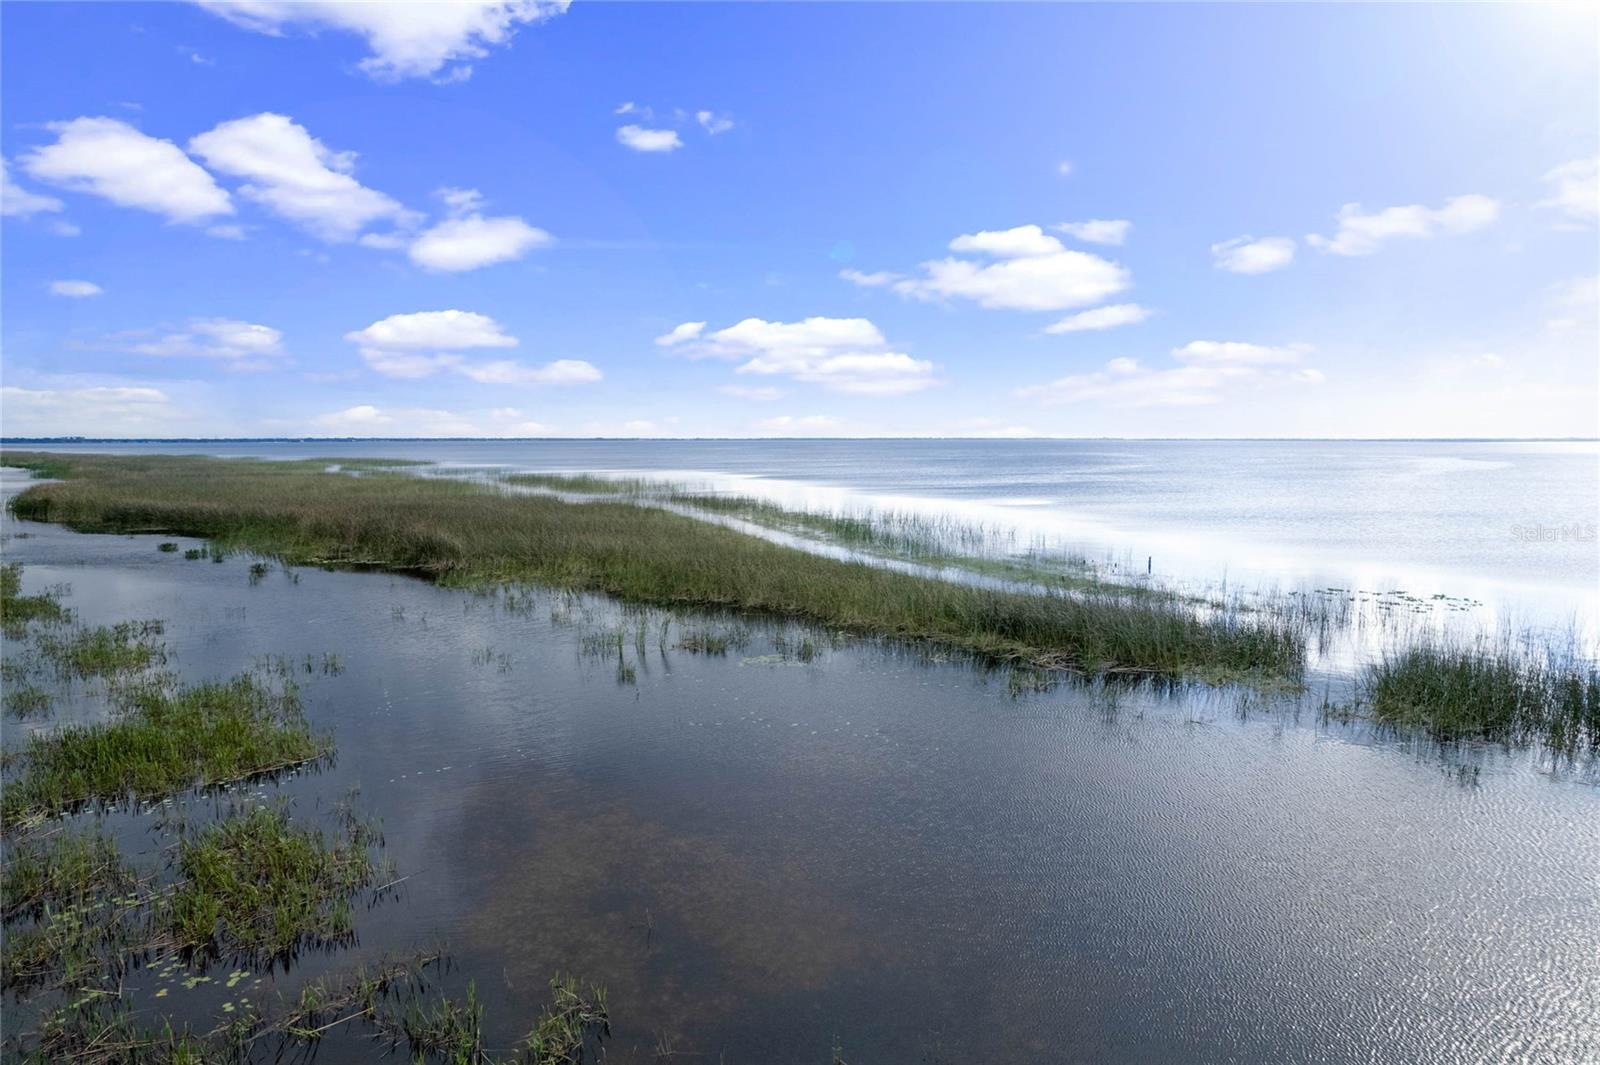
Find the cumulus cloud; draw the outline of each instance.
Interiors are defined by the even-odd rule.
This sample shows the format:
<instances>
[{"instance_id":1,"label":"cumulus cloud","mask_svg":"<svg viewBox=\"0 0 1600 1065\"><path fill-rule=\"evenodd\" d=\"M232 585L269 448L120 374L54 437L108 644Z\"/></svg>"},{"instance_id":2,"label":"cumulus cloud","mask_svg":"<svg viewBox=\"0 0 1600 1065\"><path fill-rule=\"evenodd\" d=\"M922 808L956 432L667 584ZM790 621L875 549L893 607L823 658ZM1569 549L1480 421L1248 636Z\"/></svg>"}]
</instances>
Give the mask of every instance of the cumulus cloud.
<instances>
[{"instance_id":1,"label":"cumulus cloud","mask_svg":"<svg viewBox=\"0 0 1600 1065\"><path fill-rule=\"evenodd\" d=\"M1148 318L1152 312L1148 309L1137 304L1128 303L1103 306L1069 316L1046 327L1044 331L1049 334L1062 334L1083 331L1098 331L1141 322Z\"/></svg>"},{"instance_id":2,"label":"cumulus cloud","mask_svg":"<svg viewBox=\"0 0 1600 1065\"><path fill-rule=\"evenodd\" d=\"M1542 180L1552 188L1552 196L1537 203L1541 207L1559 209L1578 221L1592 222L1600 217L1600 157L1575 160L1554 168L1544 174Z\"/></svg>"},{"instance_id":3,"label":"cumulus cloud","mask_svg":"<svg viewBox=\"0 0 1600 1065\"><path fill-rule=\"evenodd\" d=\"M50 292L55 295L71 298L84 298L96 296L103 293L103 288L88 280L54 280L49 286Z\"/></svg>"},{"instance_id":4,"label":"cumulus cloud","mask_svg":"<svg viewBox=\"0 0 1600 1065\"><path fill-rule=\"evenodd\" d=\"M356 34L364 38L372 54L360 62L360 68L375 79L389 81L412 77L433 77L442 81L462 81L471 75L469 60L486 57L492 47L507 45L520 26L553 17L567 9L566 0L438 0L434 2L364 3L345 0L196 0L202 7L243 28L279 37L291 29L317 30L332 29Z\"/></svg>"},{"instance_id":5,"label":"cumulus cloud","mask_svg":"<svg viewBox=\"0 0 1600 1065\"><path fill-rule=\"evenodd\" d=\"M239 192L327 241L352 241L367 226L382 219L410 223L416 217L391 197L362 185L353 177L356 154L331 150L288 116L267 112L222 123L190 140L188 148L215 170L246 180Z\"/></svg>"},{"instance_id":6,"label":"cumulus cloud","mask_svg":"<svg viewBox=\"0 0 1600 1065\"><path fill-rule=\"evenodd\" d=\"M27 190L16 184L11 177L8 165L4 159L0 157L0 215L28 218L35 214L59 212L64 208L59 199Z\"/></svg>"},{"instance_id":7,"label":"cumulus cloud","mask_svg":"<svg viewBox=\"0 0 1600 1065\"><path fill-rule=\"evenodd\" d=\"M194 224L234 212L228 193L214 182L212 176L172 142L152 137L119 120L102 117L82 117L47 127L57 134L56 143L33 149L19 160L23 169L35 179L104 198L116 204L158 213L172 222Z\"/></svg>"},{"instance_id":8,"label":"cumulus cloud","mask_svg":"<svg viewBox=\"0 0 1600 1065\"><path fill-rule=\"evenodd\" d=\"M154 339L131 344L125 349L133 353L159 357L202 358L222 361L232 369L262 369L272 365L274 360L286 356L280 331L269 326L226 318L192 318L182 330L168 333Z\"/></svg>"},{"instance_id":9,"label":"cumulus cloud","mask_svg":"<svg viewBox=\"0 0 1600 1065\"><path fill-rule=\"evenodd\" d=\"M847 268L840 271L839 276L845 280L862 287L884 287L902 279L903 275L888 271L864 272L851 268Z\"/></svg>"},{"instance_id":10,"label":"cumulus cloud","mask_svg":"<svg viewBox=\"0 0 1600 1065\"><path fill-rule=\"evenodd\" d=\"M699 338L708 323L702 321L681 323L666 334L655 338L655 343L660 346L669 347L678 345Z\"/></svg>"},{"instance_id":11,"label":"cumulus cloud","mask_svg":"<svg viewBox=\"0 0 1600 1065\"><path fill-rule=\"evenodd\" d=\"M677 132L670 129L653 129L629 124L618 128L616 132L616 139L624 146L637 152L669 152L682 147L683 143Z\"/></svg>"},{"instance_id":12,"label":"cumulus cloud","mask_svg":"<svg viewBox=\"0 0 1600 1065\"><path fill-rule=\"evenodd\" d=\"M1464 234L1487 226L1499 218L1500 204L1492 198L1476 194L1453 197L1437 209L1416 205L1392 207L1371 214L1365 213L1359 204L1347 204L1339 211L1337 232L1331 238L1313 234L1307 236L1307 242L1320 250L1344 256L1359 256L1375 253L1389 240L1397 238L1429 238L1439 235Z\"/></svg>"},{"instance_id":13,"label":"cumulus cloud","mask_svg":"<svg viewBox=\"0 0 1600 1065\"><path fill-rule=\"evenodd\" d=\"M471 363L460 352L515 347L519 343L492 318L478 313L455 310L395 314L345 336L346 341L356 344L367 367L384 376L405 379L421 379L446 371L486 384L529 385L559 385L592 382L602 378L601 371L583 360L562 359L534 368L510 359Z\"/></svg>"},{"instance_id":14,"label":"cumulus cloud","mask_svg":"<svg viewBox=\"0 0 1600 1065\"><path fill-rule=\"evenodd\" d=\"M1282 237L1255 238L1249 234L1211 245L1213 264L1216 268L1235 273L1258 274L1280 269L1292 263L1296 247L1294 239Z\"/></svg>"},{"instance_id":15,"label":"cumulus cloud","mask_svg":"<svg viewBox=\"0 0 1600 1065\"><path fill-rule=\"evenodd\" d=\"M449 217L423 232L409 246L409 256L413 262L427 269L443 272L459 272L520 258L529 250L550 245L554 240L547 231L531 226L518 216L485 217L478 211L484 200L477 190L448 188L438 190L450 213Z\"/></svg>"},{"instance_id":16,"label":"cumulus cloud","mask_svg":"<svg viewBox=\"0 0 1600 1065\"><path fill-rule=\"evenodd\" d=\"M785 376L835 391L858 394L895 395L921 390L935 384L933 364L892 350L878 328L867 319L815 317L791 323L750 318L706 335L703 323L684 323L661 340L684 334L670 345L692 358L716 358L740 361L735 373L768 376Z\"/></svg>"},{"instance_id":17,"label":"cumulus cloud","mask_svg":"<svg viewBox=\"0 0 1600 1065\"><path fill-rule=\"evenodd\" d=\"M1133 358L1112 359L1099 371L1062 377L1052 382L1017 389L1016 396L1050 405L1093 402L1108 406L1147 407L1179 407L1211 405L1222 401L1228 388L1239 384L1270 382L1317 384L1325 379L1320 371L1308 368L1291 370L1283 368L1298 361L1310 348L1304 345L1276 347L1237 342L1194 341L1171 352L1180 365L1161 369L1148 368Z\"/></svg>"},{"instance_id":18,"label":"cumulus cloud","mask_svg":"<svg viewBox=\"0 0 1600 1065\"><path fill-rule=\"evenodd\" d=\"M1125 241L1132 224L1129 220L1107 220L1095 219L1082 222L1066 222L1051 227L1080 241L1106 245L1122 245Z\"/></svg>"},{"instance_id":19,"label":"cumulus cloud","mask_svg":"<svg viewBox=\"0 0 1600 1065\"><path fill-rule=\"evenodd\" d=\"M1025 225L1006 230L980 232L958 236L948 244L951 251L979 255L985 258L948 258L922 263L923 276L887 282L896 293L922 300L953 298L969 299L988 309L1061 310L1096 303L1129 287L1132 278L1124 267L1089 253L1066 249L1058 239L1045 233L1039 225ZM846 278L857 283L877 283L880 275L855 274Z\"/></svg>"},{"instance_id":20,"label":"cumulus cloud","mask_svg":"<svg viewBox=\"0 0 1600 1065\"><path fill-rule=\"evenodd\" d=\"M156 388L104 386L60 389L35 389L8 386L0 388L0 406L5 412L7 432L13 436L81 435L86 432L133 436L156 435L172 425L172 412L167 395Z\"/></svg>"}]
</instances>

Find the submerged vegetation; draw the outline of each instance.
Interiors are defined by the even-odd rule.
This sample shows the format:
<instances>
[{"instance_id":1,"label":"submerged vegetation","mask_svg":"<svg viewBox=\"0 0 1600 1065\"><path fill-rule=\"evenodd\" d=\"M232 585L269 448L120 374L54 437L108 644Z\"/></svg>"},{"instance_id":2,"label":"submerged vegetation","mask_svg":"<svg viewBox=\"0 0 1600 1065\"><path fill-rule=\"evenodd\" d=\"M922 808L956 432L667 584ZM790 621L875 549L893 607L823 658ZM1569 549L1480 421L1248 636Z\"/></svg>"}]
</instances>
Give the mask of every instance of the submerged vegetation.
<instances>
[{"instance_id":1,"label":"submerged vegetation","mask_svg":"<svg viewBox=\"0 0 1600 1065\"><path fill-rule=\"evenodd\" d=\"M319 462L266 462L189 457L60 456L8 453L4 460L66 479L30 488L12 503L23 518L60 522L80 531L153 531L206 537L223 550L248 550L292 563L382 567L464 584L528 581L613 595L625 601L658 606L737 609L806 621L834 630L929 642L995 659L1088 672L1120 671L1246 679L1297 679L1304 663L1304 634L1281 617L1230 613L1203 617L1176 595L1138 593L1111 586L1047 594L974 587L864 564L829 559L669 512L614 502L567 503L549 496L507 494L487 485L439 478L341 475Z\"/></svg>"}]
</instances>

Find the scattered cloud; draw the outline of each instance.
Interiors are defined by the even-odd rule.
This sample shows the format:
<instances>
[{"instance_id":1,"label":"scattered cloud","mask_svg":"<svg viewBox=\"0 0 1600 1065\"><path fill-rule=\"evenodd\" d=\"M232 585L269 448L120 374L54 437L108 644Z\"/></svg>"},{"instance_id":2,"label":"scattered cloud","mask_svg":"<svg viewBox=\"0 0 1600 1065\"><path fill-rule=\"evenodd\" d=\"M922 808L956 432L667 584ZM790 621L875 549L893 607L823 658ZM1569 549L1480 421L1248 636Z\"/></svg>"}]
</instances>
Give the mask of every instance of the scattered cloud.
<instances>
[{"instance_id":1,"label":"scattered cloud","mask_svg":"<svg viewBox=\"0 0 1600 1065\"><path fill-rule=\"evenodd\" d=\"M172 222L194 224L235 212L228 193L214 182L212 176L172 142L152 137L121 121L103 117L82 117L47 127L58 135L55 143L33 149L19 160L24 170L35 179L104 198L116 204L158 213Z\"/></svg>"},{"instance_id":2,"label":"scattered cloud","mask_svg":"<svg viewBox=\"0 0 1600 1065\"><path fill-rule=\"evenodd\" d=\"M49 284L49 291L54 295L72 298L85 298L101 295L104 290L98 285L89 280L55 280Z\"/></svg>"},{"instance_id":3,"label":"scattered cloud","mask_svg":"<svg viewBox=\"0 0 1600 1065\"><path fill-rule=\"evenodd\" d=\"M1077 240L1090 243L1119 246L1123 244L1132 225L1129 220L1115 220L1093 219L1082 222L1068 222L1057 224L1051 228Z\"/></svg>"},{"instance_id":4,"label":"scattered cloud","mask_svg":"<svg viewBox=\"0 0 1600 1065\"><path fill-rule=\"evenodd\" d=\"M640 106L631 101L626 101L613 110L613 114L618 115L624 115L637 114L647 118L652 117L653 113L650 108Z\"/></svg>"},{"instance_id":5,"label":"scattered cloud","mask_svg":"<svg viewBox=\"0 0 1600 1065\"><path fill-rule=\"evenodd\" d=\"M864 272L850 268L839 271L839 276L845 280L862 287L884 287L902 279L903 275L888 271Z\"/></svg>"},{"instance_id":6,"label":"scattered cloud","mask_svg":"<svg viewBox=\"0 0 1600 1065\"><path fill-rule=\"evenodd\" d=\"M782 435L799 434L837 429L842 425L840 419L827 415L816 415L798 416L784 415L759 421L755 424L758 429Z\"/></svg>"},{"instance_id":7,"label":"scattered cloud","mask_svg":"<svg viewBox=\"0 0 1600 1065\"><path fill-rule=\"evenodd\" d=\"M1211 245L1213 265L1218 269L1241 274L1257 274L1269 272L1288 266L1293 259L1297 245L1292 238L1282 237L1255 238L1249 234Z\"/></svg>"},{"instance_id":8,"label":"scattered cloud","mask_svg":"<svg viewBox=\"0 0 1600 1065\"><path fill-rule=\"evenodd\" d=\"M28 218L37 213L62 212L64 204L59 199L25 190L12 180L7 162L0 157L0 215Z\"/></svg>"},{"instance_id":9,"label":"scattered cloud","mask_svg":"<svg viewBox=\"0 0 1600 1065\"><path fill-rule=\"evenodd\" d=\"M628 124L616 129L616 139L624 146L638 152L669 152L682 147L683 143L677 132L670 129L651 129L632 124Z\"/></svg>"},{"instance_id":10,"label":"scattered cloud","mask_svg":"<svg viewBox=\"0 0 1600 1065\"><path fill-rule=\"evenodd\" d=\"M1062 177L1069 177L1074 171L1074 166L1072 162L1066 160L1062 160L1056 164L1056 173Z\"/></svg>"},{"instance_id":11,"label":"scattered cloud","mask_svg":"<svg viewBox=\"0 0 1600 1065\"><path fill-rule=\"evenodd\" d=\"M1554 168L1544 174L1542 180L1552 187L1552 196L1537 203L1538 207L1559 209L1580 222L1592 222L1600 217L1600 157L1575 160Z\"/></svg>"},{"instance_id":12,"label":"scattered cloud","mask_svg":"<svg viewBox=\"0 0 1600 1065\"><path fill-rule=\"evenodd\" d=\"M1103 306L1068 316L1046 327L1044 331L1049 334L1062 334L1084 331L1099 331L1142 322L1152 314L1150 310L1137 304L1128 303Z\"/></svg>"},{"instance_id":13,"label":"scattered cloud","mask_svg":"<svg viewBox=\"0 0 1600 1065\"><path fill-rule=\"evenodd\" d=\"M221 224L207 227L206 233L211 236L223 239L238 240L244 239L246 235L246 229L242 226L235 224Z\"/></svg>"},{"instance_id":14,"label":"scattered cloud","mask_svg":"<svg viewBox=\"0 0 1600 1065\"><path fill-rule=\"evenodd\" d=\"M1338 214L1339 227L1333 238L1314 234L1306 236L1307 243L1323 251L1346 256L1359 256L1375 253L1389 240L1396 238L1429 238L1439 235L1464 234L1487 226L1499 218L1500 204L1492 198L1475 194L1454 197L1437 209L1416 205L1391 207L1372 214L1365 214L1359 204L1346 204Z\"/></svg>"},{"instance_id":15,"label":"scattered cloud","mask_svg":"<svg viewBox=\"0 0 1600 1065\"><path fill-rule=\"evenodd\" d=\"M922 263L924 276L894 281L891 286L895 292L917 299L935 300L953 297L971 300L988 309L1061 310L1096 303L1130 287L1132 277L1124 267L1089 253L1066 249L1057 238L1044 233L1038 225L1026 225L1007 230L977 232L956 237L949 244L950 250L984 255L995 261L949 258Z\"/></svg>"},{"instance_id":16,"label":"scattered cloud","mask_svg":"<svg viewBox=\"0 0 1600 1065\"><path fill-rule=\"evenodd\" d=\"M192 318L182 330L168 333L157 338L128 345L125 350L138 354L162 357L187 357L220 360L234 370L265 369L287 354L282 345L282 334L279 330L263 325L225 318Z\"/></svg>"},{"instance_id":17,"label":"scattered cloud","mask_svg":"<svg viewBox=\"0 0 1600 1065\"><path fill-rule=\"evenodd\" d=\"M1325 379L1321 371L1308 368L1286 369L1311 349L1305 345L1275 347L1237 342L1194 341L1171 352L1180 365L1161 369L1148 368L1130 357L1109 360L1101 370L1062 377L1049 383L1020 388L1016 396L1049 405L1091 402L1114 407L1190 407L1216 404L1224 398L1226 389L1240 384L1277 382L1306 385L1321 384Z\"/></svg>"},{"instance_id":18,"label":"scattered cloud","mask_svg":"<svg viewBox=\"0 0 1600 1065\"><path fill-rule=\"evenodd\" d=\"M707 324L703 321L681 323L666 334L655 338L655 343L660 346L667 347L675 346L696 339L701 335Z\"/></svg>"},{"instance_id":19,"label":"scattered cloud","mask_svg":"<svg viewBox=\"0 0 1600 1065\"><path fill-rule=\"evenodd\" d=\"M892 350L878 328L867 319L814 317L787 324L752 317L710 334L703 334L704 323L685 323L657 342L683 334L669 344L692 358L714 358L741 361L735 373L768 376L786 376L800 382L815 384L836 392L877 395L898 395L921 390L936 383L933 364Z\"/></svg>"},{"instance_id":20,"label":"scattered cloud","mask_svg":"<svg viewBox=\"0 0 1600 1065\"><path fill-rule=\"evenodd\" d=\"M725 115L719 115L709 110L700 110L695 112L695 119L708 134L715 136L733 129L735 124L731 118Z\"/></svg>"},{"instance_id":21,"label":"scattered cloud","mask_svg":"<svg viewBox=\"0 0 1600 1065\"><path fill-rule=\"evenodd\" d=\"M485 217L478 211L484 200L477 190L446 188L438 192L450 212L449 217L421 233L409 247L409 256L413 262L427 269L443 272L459 272L520 258L529 250L550 245L554 240L547 231L531 226L518 216Z\"/></svg>"},{"instance_id":22,"label":"scattered cloud","mask_svg":"<svg viewBox=\"0 0 1600 1065\"><path fill-rule=\"evenodd\" d=\"M378 81L394 81L411 77L428 77L447 82L463 81L473 70L467 61L486 57L492 47L508 45L520 25L541 21L562 13L567 7L565 0L454 0L431 3L362 3L345 0L196 0L202 7L240 27L273 36L283 36L289 29L335 29L360 35L372 53L358 64L361 70Z\"/></svg>"},{"instance_id":23,"label":"scattered cloud","mask_svg":"<svg viewBox=\"0 0 1600 1065\"><path fill-rule=\"evenodd\" d=\"M267 112L222 123L190 140L188 148L214 170L247 180L238 192L329 242L351 241L367 226L382 219L411 224L416 216L387 195L363 186L353 176L356 153L332 151L288 116Z\"/></svg>"},{"instance_id":24,"label":"scattered cloud","mask_svg":"<svg viewBox=\"0 0 1600 1065\"><path fill-rule=\"evenodd\" d=\"M64 389L35 389L7 386L0 388L0 408L4 408L7 433L12 436L48 436L81 434L87 429L106 435L147 436L171 430L173 412L167 394L155 388L102 386Z\"/></svg>"},{"instance_id":25,"label":"scattered cloud","mask_svg":"<svg viewBox=\"0 0 1600 1065\"><path fill-rule=\"evenodd\" d=\"M602 378L601 371L583 360L562 359L535 368L507 359L476 363L467 361L459 352L515 347L519 342L490 317L472 312L448 310L393 315L346 335L345 340L356 344L367 367L384 376L403 379L421 379L445 370L484 384L527 385L560 385L592 382Z\"/></svg>"},{"instance_id":26,"label":"scattered cloud","mask_svg":"<svg viewBox=\"0 0 1600 1065\"><path fill-rule=\"evenodd\" d=\"M783 389L767 386L724 385L717 389L720 393L742 399L758 402L769 402L777 400L787 394Z\"/></svg>"}]
</instances>

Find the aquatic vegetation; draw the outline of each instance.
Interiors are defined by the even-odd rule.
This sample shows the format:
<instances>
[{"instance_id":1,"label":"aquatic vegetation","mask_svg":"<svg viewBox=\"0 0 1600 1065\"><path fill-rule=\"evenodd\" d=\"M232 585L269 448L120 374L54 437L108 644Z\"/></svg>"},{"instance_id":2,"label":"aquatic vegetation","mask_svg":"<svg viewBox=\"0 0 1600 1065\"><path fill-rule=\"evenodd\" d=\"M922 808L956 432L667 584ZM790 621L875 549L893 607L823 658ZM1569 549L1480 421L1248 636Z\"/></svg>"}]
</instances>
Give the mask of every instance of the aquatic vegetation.
<instances>
[{"instance_id":1,"label":"aquatic vegetation","mask_svg":"<svg viewBox=\"0 0 1600 1065\"><path fill-rule=\"evenodd\" d=\"M160 621L140 621L76 630L65 639L47 635L39 640L40 651L65 675L82 678L122 676L162 664L166 659L165 647L155 639L165 628Z\"/></svg>"},{"instance_id":2,"label":"aquatic vegetation","mask_svg":"<svg viewBox=\"0 0 1600 1065\"><path fill-rule=\"evenodd\" d=\"M22 567L18 564L0 565L0 621L8 635L17 635L31 623L60 624L70 620L70 611L61 604L59 594L51 592L28 596L21 595L21 581Z\"/></svg>"},{"instance_id":3,"label":"aquatic vegetation","mask_svg":"<svg viewBox=\"0 0 1600 1065\"><path fill-rule=\"evenodd\" d=\"M192 457L83 455L70 458L70 480L34 486L12 501L18 517L63 523L79 531L167 530L303 564L382 567L463 585L523 581L611 594L627 602L671 608L693 606L743 610L819 624L829 629L932 643L990 658L1085 671L1119 670L1182 674L1207 667L1234 677L1298 676L1305 658L1302 633L1273 617L1201 617L1177 596L1126 593L1114 589L1033 594L977 587L818 556L671 512L619 502L565 503L555 497L511 494L468 481L419 477L354 478L327 472L315 463L226 460ZM34 467L36 455L8 452L6 462Z\"/></svg>"},{"instance_id":4,"label":"aquatic vegetation","mask_svg":"<svg viewBox=\"0 0 1600 1065\"><path fill-rule=\"evenodd\" d=\"M178 550L178 543L167 541L158 544L157 550L163 553L176 553Z\"/></svg>"},{"instance_id":5,"label":"aquatic vegetation","mask_svg":"<svg viewBox=\"0 0 1600 1065\"><path fill-rule=\"evenodd\" d=\"M716 628L702 627L693 629L685 630L677 645L678 649L700 654L715 655L726 655L731 648L742 649L749 644L749 632L741 628L720 627Z\"/></svg>"},{"instance_id":6,"label":"aquatic vegetation","mask_svg":"<svg viewBox=\"0 0 1600 1065\"><path fill-rule=\"evenodd\" d=\"M183 556L186 560L193 561L198 560L204 557L206 553L203 549L195 548L190 548L183 551Z\"/></svg>"},{"instance_id":7,"label":"aquatic vegetation","mask_svg":"<svg viewBox=\"0 0 1600 1065\"><path fill-rule=\"evenodd\" d=\"M331 748L327 737L314 734L305 719L296 690L273 691L248 674L231 681L182 686L159 680L122 691L126 711L114 721L84 726L68 726L47 735L33 735L23 749L0 798L0 823L9 824L55 816L91 802L114 803L129 797L148 801L197 787L209 787L299 765L325 755Z\"/></svg>"},{"instance_id":8,"label":"aquatic vegetation","mask_svg":"<svg viewBox=\"0 0 1600 1065\"><path fill-rule=\"evenodd\" d=\"M61 912L79 907L98 894L120 895L134 890L138 877L133 868L124 861L114 841L98 832L76 831L17 841L10 845L3 871L3 917L8 923L22 917L37 917L48 907Z\"/></svg>"},{"instance_id":9,"label":"aquatic vegetation","mask_svg":"<svg viewBox=\"0 0 1600 1065\"><path fill-rule=\"evenodd\" d=\"M376 867L371 851L377 837L371 827L348 813L341 832L331 837L318 830L294 826L283 806L256 806L212 824L181 840L177 862L180 880L161 908L170 914L171 938L185 953L252 958L260 962L289 956L303 946L343 942L354 933L349 898L371 882Z\"/></svg>"},{"instance_id":10,"label":"aquatic vegetation","mask_svg":"<svg viewBox=\"0 0 1600 1065\"><path fill-rule=\"evenodd\" d=\"M37 685L27 684L20 685L8 684L3 692L4 712L20 719L26 719L44 714L50 709L52 698L48 690Z\"/></svg>"},{"instance_id":11,"label":"aquatic vegetation","mask_svg":"<svg viewBox=\"0 0 1600 1065\"><path fill-rule=\"evenodd\" d=\"M1537 653L1507 645L1487 646L1427 642L1401 650L1371 665L1363 679L1362 694L1375 719L1388 725L1421 730L1442 741L1480 738L1522 744L1539 737L1550 749L1569 753L1600 749L1600 668L1575 654Z\"/></svg>"}]
</instances>

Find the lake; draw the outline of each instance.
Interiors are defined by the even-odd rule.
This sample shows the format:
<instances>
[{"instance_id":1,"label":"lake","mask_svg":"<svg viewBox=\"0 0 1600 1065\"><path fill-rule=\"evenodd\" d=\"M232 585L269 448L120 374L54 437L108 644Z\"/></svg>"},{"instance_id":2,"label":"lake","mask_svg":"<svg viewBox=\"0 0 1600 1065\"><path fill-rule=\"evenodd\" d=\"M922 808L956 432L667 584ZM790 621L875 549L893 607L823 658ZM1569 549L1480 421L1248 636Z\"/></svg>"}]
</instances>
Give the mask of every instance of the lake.
<instances>
[{"instance_id":1,"label":"lake","mask_svg":"<svg viewBox=\"0 0 1600 1065\"><path fill-rule=\"evenodd\" d=\"M872 641L837 641L785 625L683 615L670 626L720 625L744 642L724 657L689 654L657 635L663 616L626 613L602 599L533 590L481 595L388 575L280 569L253 579L245 556L212 563L156 551L157 536L85 536L6 518L6 561L24 563L26 591L64 582L84 623L164 617L177 671L191 679L229 675L270 656L339 655L343 670L301 676L309 714L338 741L335 764L246 791L287 798L313 819L357 786L404 877L396 895L357 916L358 943L258 977L260 995L353 963L443 941L487 1007L494 1047L518 1039L556 971L573 971L610 988L615 1061L651 1061L664 1043L694 1062L826 1063L835 1044L848 1062L1570 1062L1600 1059L1600 784L1593 767L1488 745L1441 748L1319 718L1319 693L1275 698L1229 689L1071 682L1036 690L998 669ZM1292 543L1303 531L1315 556L1472 576L1508 587L1576 591L1594 558L1565 544L1514 549L1503 541L1508 520L1567 521L1594 498L1592 445L1198 445L1209 461L1171 443L437 443L211 446L218 453L417 455L467 465L707 473L1028 513L1075 509L1135 535L1118 550L1177 534L1187 507L1205 540ZM1394 526L1393 550L1302 512L1367 512L1371 531L1410 494L1418 513ZM183 990L145 971L128 979L139 1002L168 986L180 1016L214 1013L221 983ZM373 1044L336 1032L316 1060L369 1061ZM130 851L156 843L146 815L109 819ZM1259 457L1244 471L1204 473L1243 448ZM94 687L78 687L78 714L105 712ZM793 652L803 635L819 641L809 661ZM1326 490L1290 483L1297 465ZM7 747L27 728L7 721Z\"/></svg>"}]
</instances>

